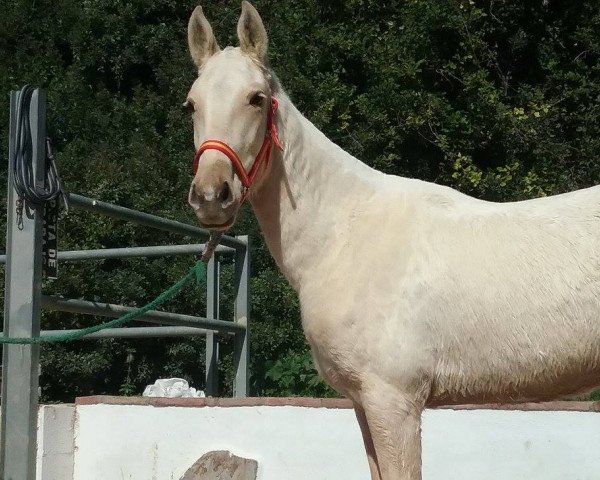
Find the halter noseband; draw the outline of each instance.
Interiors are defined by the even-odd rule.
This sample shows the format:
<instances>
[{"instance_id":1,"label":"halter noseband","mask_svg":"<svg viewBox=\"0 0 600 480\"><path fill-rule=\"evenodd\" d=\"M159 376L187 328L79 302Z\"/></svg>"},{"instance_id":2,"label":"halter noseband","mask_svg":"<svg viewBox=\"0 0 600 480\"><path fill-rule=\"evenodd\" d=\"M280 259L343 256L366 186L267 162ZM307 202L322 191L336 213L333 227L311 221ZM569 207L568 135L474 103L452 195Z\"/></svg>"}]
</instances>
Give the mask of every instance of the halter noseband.
<instances>
[{"instance_id":1,"label":"halter noseband","mask_svg":"<svg viewBox=\"0 0 600 480\"><path fill-rule=\"evenodd\" d=\"M241 202L242 203L246 200L249 190L260 168L263 163L268 164L274 144L281 150L284 150L278 136L276 124L274 120L275 114L278 107L278 102L275 97L271 97L271 105L267 117L267 123L265 137L261 147L249 172L248 173L244 167L242 162L236 152L226 143L219 140L207 140L202 143L195 155L193 163L193 173L196 174L199 164L199 160L203 152L207 150L216 150L224 154L231 162L235 171L241 182L243 187L243 192Z\"/></svg>"}]
</instances>

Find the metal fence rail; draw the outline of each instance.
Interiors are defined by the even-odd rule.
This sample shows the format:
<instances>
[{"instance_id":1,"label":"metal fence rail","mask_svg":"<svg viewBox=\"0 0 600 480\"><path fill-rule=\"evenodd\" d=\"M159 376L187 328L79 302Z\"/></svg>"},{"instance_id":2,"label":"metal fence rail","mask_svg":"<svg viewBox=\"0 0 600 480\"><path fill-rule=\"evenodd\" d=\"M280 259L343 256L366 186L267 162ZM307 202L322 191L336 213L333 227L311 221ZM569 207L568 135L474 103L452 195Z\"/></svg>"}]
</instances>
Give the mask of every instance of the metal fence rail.
<instances>
[{"instance_id":1,"label":"metal fence rail","mask_svg":"<svg viewBox=\"0 0 600 480\"><path fill-rule=\"evenodd\" d=\"M151 310L135 320L167 326L112 328L84 336L84 340L108 338L139 338L206 335L206 395L216 395L218 383L218 338L224 336L234 336L234 396L246 396L248 392L248 376L249 252L248 237L224 237L207 267L207 308L205 317ZM135 309L127 306L42 295L42 208L23 216L23 225L18 229L15 217L17 197L12 185L12 173L9 167L7 214L7 255L0 255L0 264L6 264L5 279L5 309L3 334L15 337L43 336L71 332L76 330L52 330L40 331L40 314L42 308L60 311L110 317L116 317ZM36 465L36 436L38 397L39 345L2 345L2 382L0 440L0 480L34 480ZM71 193L68 195L70 206L190 237L195 240L208 240L209 232L205 229ZM75 261L114 258L151 257L200 253L205 244L193 243L184 245L166 245L57 252L58 261ZM45 94L38 89L31 100L30 117L33 141L33 166L38 183L42 183L45 166ZM234 254L235 264L235 304L233 321L222 320L219 316L219 254ZM9 164L15 149L16 105L17 92L11 92L10 136L9 141Z\"/></svg>"},{"instance_id":2,"label":"metal fence rail","mask_svg":"<svg viewBox=\"0 0 600 480\"><path fill-rule=\"evenodd\" d=\"M203 239L208 239L210 232L205 229L134 210L124 207L104 202L76 194L68 194L69 205L96 213L100 213L115 218L132 222L146 226ZM227 246L233 248L245 248L245 244L240 239L224 236L221 241L221 245Z\"/></svg>"},{"instance_id":3,"label":"metal fence rail","mask_svg":"<svg viewBox=\"0 0 600 480\"><path fill-rule=\"evenodd\" d=\"M60 261L72 261L95 260L143 257L149 258L182 255L197 254L203 251L205 244L187 244L185 245L164 245L140 247L128 247L105 249L95 249L68 251L61 251L57 252L57 259ZM236 249L220 245L215 250L216 253L232 253ZM0 264L6 264L6 255L0 255Z\"/></svg>"},{"instance_id":4,"label":"metal fence rail","mask_svg":"<svg viewBox=\"0 0 600 480\"><path fill-rule=\"evenodd\" d=\"M175 313L151 310L133 320L176 326L181 326L203 328L223 333L234 334L245 330L244 326L236 322L205 318ZM42 307L51 310L101 316L115 318L137 309L121 305L94 302L75 299L67 299L62 297L52 296L42 296L41 301Z\"/></svg>"},{"instance_id":5,"label":"metal fence rail","mask_svg":"<svg viewBox=\"0 0 600 480\"><path fill-rule=\"evenodd\" d=\"M212 331L195 327L178 327L174 326L170 327L139 327L117 328L111 328L92 333L81 338L81 340L92 340L114 338L125 338L123 339L140 338L173 337L188 336L195 336L209 333ZM50 336L58 334L73 333L78 331L69 329L67 330L47 330L41 331L41 337Z\"/></svg>"}]
</instances>

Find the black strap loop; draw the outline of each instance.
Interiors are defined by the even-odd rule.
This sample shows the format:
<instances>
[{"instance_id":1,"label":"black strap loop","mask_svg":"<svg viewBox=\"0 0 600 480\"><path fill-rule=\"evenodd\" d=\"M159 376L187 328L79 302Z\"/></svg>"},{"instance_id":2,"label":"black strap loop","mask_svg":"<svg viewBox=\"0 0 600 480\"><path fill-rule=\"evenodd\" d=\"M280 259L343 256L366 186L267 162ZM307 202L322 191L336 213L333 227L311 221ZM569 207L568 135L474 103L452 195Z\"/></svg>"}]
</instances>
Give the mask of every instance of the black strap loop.
<instances>
[{"instance_id":1,"label":"black strap loop","mask_svg":"<svg viewBox=\"0 0 600 480\"><path fill-rule=\"evenodd\" d=\"M46 138L45 186L41 187L36 185L33 168L33 141L30 124L30 109L31 101L34 91L33 87L26 85L19 91L17 99L17 109L16 116L17 120L15 149L11 164L13 171L13 185L19 197L17 216L18 225L22 225L23 206L30 208L35 208L43 205L47 202L62 197L64 205L67 206L66 198L54 160L50 146L50 140Z\"/></svg>"}]
</instances>

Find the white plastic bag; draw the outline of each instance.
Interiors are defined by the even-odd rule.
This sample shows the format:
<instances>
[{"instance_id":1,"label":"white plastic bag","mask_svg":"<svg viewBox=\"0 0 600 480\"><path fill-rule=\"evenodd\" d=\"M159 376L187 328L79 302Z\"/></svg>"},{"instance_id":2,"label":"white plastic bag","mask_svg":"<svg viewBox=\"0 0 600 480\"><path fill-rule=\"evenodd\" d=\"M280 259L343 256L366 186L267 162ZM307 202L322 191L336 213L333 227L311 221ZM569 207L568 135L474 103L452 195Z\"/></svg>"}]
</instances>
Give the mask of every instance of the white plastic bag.
<instances>
[{"instance_id":1,"label":"white plastic bag","mask_svg":"<svg viewBox=\"0 0 600 480\"><path fill-rule=\"evenodd\" d=\"M143 396L146 397L165 397L169 398L192 397L205 397L204 391L190 387L186 380L179 378L171 378L169 379L157 379L153 385L149 385L144 389Z\"/></svg>"}]
</instances>

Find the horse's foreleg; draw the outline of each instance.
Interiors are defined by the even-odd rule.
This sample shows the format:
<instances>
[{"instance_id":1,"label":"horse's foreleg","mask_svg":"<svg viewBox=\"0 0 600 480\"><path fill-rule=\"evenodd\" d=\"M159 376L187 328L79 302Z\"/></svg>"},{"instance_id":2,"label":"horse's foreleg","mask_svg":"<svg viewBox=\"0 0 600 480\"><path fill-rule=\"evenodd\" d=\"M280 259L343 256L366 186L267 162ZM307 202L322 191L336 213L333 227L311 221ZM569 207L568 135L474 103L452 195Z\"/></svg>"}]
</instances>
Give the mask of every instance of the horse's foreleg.
<instances>
[{"instance_id":1,"label":"horse's foreleg","mask_svg":"<svg viewBox=\"0 0 600 480\"><path fill-rule=\"evenodd\" d=\"M365 412L369 430L375 450L381 480L421 480L421 415L424 405L411 396L399 393L394 389L371 389L361 404Z\"/></svg>"},{"instance_id":2,"label":"horse's foreleg","mask_svg":"<svg viewBox=\"0 0 600 480\"><path fill-rule=\"evenodd\" d=\"M367 456L371 476L371 480L381 480L379 469L377 463L377 459L373 442L369 429L366 416L364 411L360 405L354 402L354 409L360 428Z\"/></svg>"}]
</instances>

